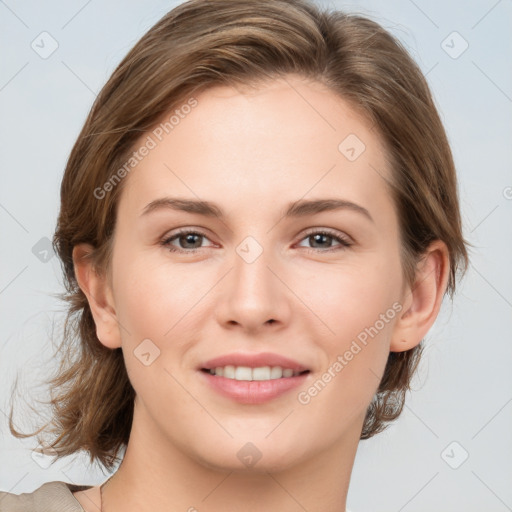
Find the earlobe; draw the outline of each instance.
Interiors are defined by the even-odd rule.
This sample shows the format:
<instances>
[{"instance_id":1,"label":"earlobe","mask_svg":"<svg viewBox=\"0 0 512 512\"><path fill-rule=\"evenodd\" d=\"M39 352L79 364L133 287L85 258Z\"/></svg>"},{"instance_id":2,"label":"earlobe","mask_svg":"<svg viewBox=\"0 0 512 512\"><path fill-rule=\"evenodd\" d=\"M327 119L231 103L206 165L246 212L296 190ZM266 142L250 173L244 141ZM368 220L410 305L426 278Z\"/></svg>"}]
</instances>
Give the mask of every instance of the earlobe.
<instances>
[{"instance_id":1,"label":"earlobe","mask_svg":"<svg viewBox=\"0 0 512 512\"><path fill-rule=\"evenodd\" d=\"M116 315L115 306L110 286L107 277L96 271L91 256L95 248L89 244L78 244L73 249L73 260L76 279L81 289L87 298L96 327L96 333L100 342L107 347L112 349L121 347L121 341L120 332Z\"/></svg>"},{"instance_id":2,"label":"earlobe","mask_svg":"<svg viewBox=\"0 0 512 512\"><path fill-rule=\"evenodd\" d=\"M399 352L408 350L418 345L432 326L438 315L447 286L450 266L448 250L444 242L437 240L430 245L417 266L414 285L406 291L402 302L404 306L402 312L395 325L389 351Z\"/></svg>"}]
</instances>

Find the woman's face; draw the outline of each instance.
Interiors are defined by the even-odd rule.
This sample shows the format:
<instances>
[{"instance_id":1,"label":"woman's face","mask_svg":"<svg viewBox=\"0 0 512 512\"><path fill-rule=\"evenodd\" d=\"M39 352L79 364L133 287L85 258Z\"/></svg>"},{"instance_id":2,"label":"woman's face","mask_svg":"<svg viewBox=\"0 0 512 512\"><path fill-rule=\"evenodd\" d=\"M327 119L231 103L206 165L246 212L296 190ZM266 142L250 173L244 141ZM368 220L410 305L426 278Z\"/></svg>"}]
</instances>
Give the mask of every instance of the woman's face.
<instances>
[{"instance_id":1,"label":"woman's face","mask_svg":"<svg viewBox=\"0 0 512 512\"><path fill-rule=\"evenodd\" d=\"M167 125L162 125L140 138L137 165L128 173L119 204L111 267L112 298L127 370L137 395L134 424L158 456L167 450L170 457L176 450L209 467L240 470L254 464L263 470L284 469L321 453L333 453L359 438L365 413L382 376L407 290L402 278L398 221L386 180L391 175L378 133L340 98L320 84L291 76L286 79L273 81L255 91L216 87L200 94Z\"/></svg>"}]
</instances>

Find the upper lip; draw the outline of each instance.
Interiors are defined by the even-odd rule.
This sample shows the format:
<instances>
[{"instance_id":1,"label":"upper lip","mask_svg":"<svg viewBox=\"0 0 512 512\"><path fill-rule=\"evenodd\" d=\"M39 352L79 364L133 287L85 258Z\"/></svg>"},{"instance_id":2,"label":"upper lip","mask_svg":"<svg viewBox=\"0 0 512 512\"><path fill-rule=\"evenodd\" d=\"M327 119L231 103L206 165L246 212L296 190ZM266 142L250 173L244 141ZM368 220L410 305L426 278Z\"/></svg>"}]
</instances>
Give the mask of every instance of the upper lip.
<instances>
[{"instance_id":1,"label":"upper lip","mask_svg":"<svg viewBox=\"0 0 512 512\"><path fill-rule=\"evenodd\" d=\"M213 369L218 367L222 367L230 365L235 366L243 366L252 368L268 366L273 367L278 366L287 369L291 369L300 372L308 370L308 368L296 361L278 354L266 352L267 353L233 353L220 356L209 360L200 365L200 369Z\"/></svg>"}]
</instances>

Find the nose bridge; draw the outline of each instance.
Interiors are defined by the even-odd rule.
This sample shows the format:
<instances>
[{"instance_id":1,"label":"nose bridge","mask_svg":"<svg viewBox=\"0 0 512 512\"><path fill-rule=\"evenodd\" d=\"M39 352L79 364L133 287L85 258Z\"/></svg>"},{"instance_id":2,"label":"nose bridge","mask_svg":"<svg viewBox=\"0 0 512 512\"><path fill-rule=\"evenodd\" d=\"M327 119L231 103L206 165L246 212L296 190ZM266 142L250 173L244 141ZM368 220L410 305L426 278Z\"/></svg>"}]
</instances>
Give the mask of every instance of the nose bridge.
<instances>
[{"instance_id":1,"label":"nose bridge","mask_svg":"<svg viewBox=\"0 0 512 512\"><path fill-rule=\"evenodd\" d=\"M234 281L234 291L239 297L247 302L252 302L256 303L263 301L270 303L271 298L277 296L275 277L270 270L276 264L272 257L273 250L268 243L268 239L264 242L261 237L256 238L255 236L249 235L239 243L235 250L233 279Z\"/></svg>"},{"instance_id":2,"label":"nose bridge","mask_svg":"<svg viewBox=\"0 0 512 512\"><path fill-rule=\"evenodd\" d=\"M272 257L276 253L270 247L266 247L254 236L247 236L236 246L232 261L232 270L229 274L228 289L219 308L221 318L223 322L235 322L249 328L253 329L263 325L270 320L284 322L287 310L285 287L275 274L275 269L279 267L277 259ZM267 244L270 238L266 237Z\"/></svg>"}]
</instances>

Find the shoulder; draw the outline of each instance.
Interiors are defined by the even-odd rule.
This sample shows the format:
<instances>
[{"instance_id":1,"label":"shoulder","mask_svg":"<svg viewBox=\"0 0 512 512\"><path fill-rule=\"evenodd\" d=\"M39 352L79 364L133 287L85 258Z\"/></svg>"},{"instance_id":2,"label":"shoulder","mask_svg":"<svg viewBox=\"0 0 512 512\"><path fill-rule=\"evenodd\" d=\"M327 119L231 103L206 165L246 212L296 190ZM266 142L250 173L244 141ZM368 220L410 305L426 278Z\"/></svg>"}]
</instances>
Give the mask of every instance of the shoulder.
<instances>
[{"instance_id":1,"label":"shoulder","mask_svg":"<svg viewBox=\"0 0 512 512\"><path fill-rule=\"evenodd\" d=\"M76 486L60 481L52 481L44 484L32 492L28 493L15 494L0 491L0 512L85 512L73 495L72 492L86 489L90 486Z\"/></svg>"}]
</instances>

